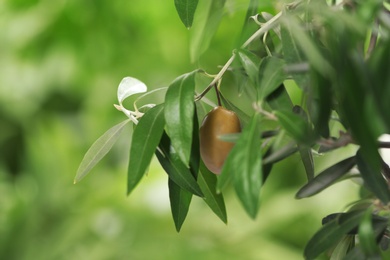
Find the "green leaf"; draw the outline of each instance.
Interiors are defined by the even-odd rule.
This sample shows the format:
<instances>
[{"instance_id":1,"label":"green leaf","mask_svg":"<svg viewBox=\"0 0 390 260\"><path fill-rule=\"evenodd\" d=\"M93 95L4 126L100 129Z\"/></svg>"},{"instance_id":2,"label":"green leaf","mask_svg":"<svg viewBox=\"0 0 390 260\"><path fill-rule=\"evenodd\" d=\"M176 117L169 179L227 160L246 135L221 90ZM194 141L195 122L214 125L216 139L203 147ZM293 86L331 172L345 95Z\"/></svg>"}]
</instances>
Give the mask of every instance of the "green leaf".
<instances>
[{"instance_id":1,"label":"green leaf","mask_svg":"<svg viewBox=\"0 0 390 260\"><path fill-rule=\"evenodd\" d=\"M156 155L161 165L171 179L178 185L182 188L188 191L197 196L203 197L203 194L201 190L189 168L184 165L178 156L171 144L171 141L167 135L163 132L160 142L158 151L156 151Z\"/></svg>"},{"instance_id":2,"label":"green leaf","mask_svg":"<svg viewBox=\"0 0 390 260\"><path fill-rule=\"evenodd\" d=\"M250 80L256 85L257 85L258 79L259 70L260 60L255 54L245 49L239 49L237 53L241 64L249 77Z\"/></svg>"},{"instance_id":3,"label":"green leaf","mask_svg":"<svg viewBox=\"0 0 390 260\"><path fill-rule=\"evenodd\" d=\"M249 123L243 130L240 138L231 151L223 168L220 177L228 175L232 176L232 179L237 195L249 216L255 218L258 212L260 197L260 191L262 184L262 156L261 145L262 141L259 137L261 133L260 124L260 114L254 114Z\"/></svg>"},{"instance_id":4,"label":"green leaf","mask_svg":"<svg viewBox=\"0 0 390 260\"><path fill-rule=\"evenodd\" d=\"M164 112L166 124L166 130L172 141L172 145L182 161L187 167L189 164L193 130L193 119L195 107L194 103L195 75L195 71L181 76L174 80L169 87L166 93L165 100L165 107Z\"/></svg>"},{"instance_id":5,"label":"green leaf","mask_svg":"<svg viewBox=\"0 0 390 260\"><path fill-rule=\"evenodd\" d=\"M316 194L330 186L337 180L347 173L356 163L355 157L349 157L324 170L308 183L300 189L296 195L296 198L303 198L311 196Z\"/></svg>"},{"instance_id":6,"label":"green leaf","mask_svg":"<svg viewBox=\"0 0 390 260\"><path fill-rule=\"evenodd\" d=\"M134 130L132 142L130 149L130 156L128 168L128 186L127 193L130 194L146 172L162 135L164 129L165 123L163 111L164 111L164 104L160 104L149 110L143 116Z\"/></svg>"},{"instance_id":7,"label":"green leaf","mask_svg":"<svg viewBox=\"0 0 390 260\"><path fill-rule=\"evenodd\" d=\"M285 88L284 84L281 84L278 88L269 95L267 96L266 100L272 110L278 110L291 111L291 110L293 106L292 102Z\"/></svg>"},{"instance_id":8,"label":"green leaf","mask_svg":"<svg viewBox=\"0 0 390 260\"><path fill-rule=\"evenodd\" d=\"M312 40L304 27L300 24L301 22L299 19L292 15L285 14L282 19L282 29L283 27L287 30L284 33L285 36L288 35L288 41L292 41L290 43L286 42L286 38L285 37L284 44L286 44L283 48L284 51L288 49L292 52L287 54L287 59L291 59L288 64L295 63L303 58L301 55L299 57L299 52L302 52L312 67L318 71L321 75L325 76L334 75L334 71L332 67L326 59L322 55L319 49ZM298 80L297 84L302 88L306 88L305 87L304 83ZM282 33L282 41L283 41L283 31Z\"/></svg>"},{"instance_id":9,"label":"green leaf","mask_svg":"<svg viewBox=\"0 0 390 260\"><path fill-rule=\"evenodd\" d=\"M353 229L358 226L364 214L364 211L353 211L341 215L335 219L322 226L322 228L318 231L314 235L305 246L304 255L306 259L315 259L322 253L327 250L343 238L343 236Z\"/></svg>"},{"instance_id":10,"label":"green leaf","mask_svg":"<svg viewBox=\"0 0 390 260\"><path fill-rule=\"evenodd\" d=\"M286 64L292 66L302 64L307 61L306 57L301 49L301 47L297 42L293 36L293 32L289 26L281 26L281 34L282 48ZM292 73L292 76L297 85L302 89L307 89L309 82L309 78L307 73Z\"/></svg>"},{"instance_id":11,"label":"green leaf","mask_svg":"<svg viewBox=\"0 0 390 260\"><path fill-rule=\"evenodd\" d=\"M288 157L298 151L297 145L294 143L289 143L281 148L271 152L270 154L263 159L263 164L266 165L275 163L284 159Z\"/></svg>"},{"instance_id":12,"label":"green leaf","mask_svg":"<svg viewBox=\"0 0 390 260\"><path fill-rule=\"evenodd\" d=\"M108 130L92 144L93 145L89 148L80 164L74 179L74 184L78 182L85 177L98 162L109 152L117 140L124 127L130 120L128 119L114 126Z\"/></svg>"},{"instance_id":13,"label":"green leaf","mask_svg":"<svg viewBox=\"0 0 390 260\"><path fill-rule=\"evenodd\" d=\"M252 21L251 17L256 15L257 14L258 14L259 1L257 0L250 0L245 17L244 23L241 32L238 42L236 46L238 47L242 45L258 28L257 24Z\"/></svg>"},{"instance_id":14,"label":"green leaf","mask_svg":"<svg viewBox=\"0 0 390 260\"><path fill-rule=\"evenodd\" d=\"M282 126L297 142L304 144L311 144L313 140L313 136L310 130L311 130L309 124L300 116L292 112L288 111L275 111L275 115Z\"/></svg>"},{"instance_id":15,"label":"green leaf","mask_svg":"<svg viewBox=\"0 0 390 260\"><path fill-rule=\"evenodd\" d=\"M366 158L363 154L361 149L359 149L356 155L357 165L362 177L367 188L381 200L386 205L390 200L390 192L388 187L381 173L380 169L380 165L373 164L368 162Z\"/></svg>"},{"instance_id":16,"label":"green leaf","mask_svg":"<svg viewBox=\"0 0 390 260\"><path fill-rule=\"evenodd\" d=\"M169 178L168 182L169 192L170 203L171 207L171 211L177 232L179 232L184 222L188 212L192 197L192 193L189 192L183 189L179 186L173 181Z\"/></svg>"},{"instance_id":17,"label":"green leaf","mask_svg":"<svg viewBox=\"0 0 390 260\"><path fill-rule=\"evenodd\" d=\"M201 164L198 179L198 183L204 195L204 199L207 204L214 213L225 223L227 223L227 215L224 200L222 194L217 194L216 190L217 180L216 175L209 171L202 161Z\"/></svg>"},{"instance_id":18,"label":"green leaf","mask_svg":"<svg viewBox=\"0 0 390 260\"><path fill-rule=\"evenodd\" d=\"M265 57L261 62L258 70L259 72L258 76L259 80L258 86L259 100L263 100L265 98L277 89L283 82L287 78L284 72L284 68L285 64L284 60L274 57Z\"/></svg>"},{"instance_id":19,"label":"green leaf","mask_svg":"<svg viewBox=\"0 0 390 260\"><path fill-rule=\"evenodd\" d=\"M362 249L362 250L367 257L379 257L379 249L377 245L376 244L376 240L372 224L372 214L371 210L367 210L362 220L359 225L359 232L358 230L359 238L359 243Z\"/></svg>"},{"instance_id":20,"label":"green leaf","mask_svg":"<svg viewBox=\"0 0 390 260\"><path fill-rule=\"evenodd\" d=\"M308 181L312 180L314 177L314 162L312 153L311 148L303 145L298 145L299 152L304 166Z\"/></svg>"},{"instance_id":21,"label":"green leaf","mask_svg":"<svg viewBox=\"0 0 390 260\"><path fill-rule=\"evenodd\" d=\"M223 8L226 0L215 0L211 1L207 0L201 0L198 6L198 10L195 15L194 20L193 27L191 31L190 40L190 53L191 61L194 62L199 58L199 56L205 52L209 46L212 38L216 32L220 23L224 12Z\"/></svg>"},{"instance_id":22,"label":"green leaf","mask_svg":"<svg viewBox=\"0 0 390 260\"><path fill-rule=\"evenodd\" d=\"M189 29L192 25L194 17L195 12L198 4L198 0L176 0L174 1L177 12L181 20L185 26Z\"/></svg>"},{"instance_id":23,"label":"green leaf","mask_svg":"<svg viewBox=\"0 0 390 260\"><path fill-rule=\"evenodd\" d=\"M240 122L242 123L242 126L244 126L249 123L250 118L248 115L236 106L230 101L223 96L221 92L220 95L220 96L225 107L230 110L236 113L239 118L240 118Z\"/></svg>"},{"instance_id":24,"label":"green leaf","mask_svg":"<svg viewBox=\"0 0 390 260\"><path fill-rule=\"evenodd\" d=\"M346 235L337 245L333 251L331 256L330 260L337 260L344 259L344 258L353 245L354 243L354 239L355 239L353 235Z\"/></svg>"}]
</instances>

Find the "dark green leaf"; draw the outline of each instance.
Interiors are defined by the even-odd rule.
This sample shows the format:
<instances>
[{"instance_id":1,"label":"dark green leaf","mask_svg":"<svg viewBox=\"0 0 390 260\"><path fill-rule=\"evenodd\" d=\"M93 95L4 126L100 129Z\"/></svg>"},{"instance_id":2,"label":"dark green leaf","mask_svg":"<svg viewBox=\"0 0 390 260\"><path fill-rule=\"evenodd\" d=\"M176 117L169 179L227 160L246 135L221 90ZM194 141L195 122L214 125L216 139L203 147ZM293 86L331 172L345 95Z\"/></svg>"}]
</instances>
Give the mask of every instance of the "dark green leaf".
<instances>
[{"instance_id":1,"label":"dark green leaf","mask_svg":"<svg viewBox=\"0 0 390 260\"><path fill-rule=\"evenodd\" d=\"M296 198L303 198L311 196L318 193L333 184L337 180L347 173L356 163L355 157L350 157L339 162L323 171L308 183L300 189L296 195Z\"/></svg>"},{"instance_id":2,"label":"dark green leaf","mask_svg":"<svg viewBox=\"0 0 390 260\"><path fill-rule=\"evenodd\" d=\"M330 260L337 260L344 259L344 258L348 252L353 246L355 238L354 235L346 235L337 245L333 251L331 256Z\"/></svg>"},{"instance_id":3,"label":"dark green leaf","mask_svg":"<svg viewBox=\"0 0 390 260\"><path fill-rule=\"evenodd\" d=\"M185 26L189 29L192 25L194 17L195 12L198 4L198 0L176 0L174 1L177 12L178 13L181 20Z\"/></svg>"},{"instance_id":4,"label":"dark green leaf","mask_svg":"<svg viewBox=\"0 0 390 260\"><path fill-rule=\"evenodd\" d=\"M259 13L258 12L259 0L250 0L247 10L243 26L239 40L237 44L237 47L241 46L254 32L254 31L258 29L258 26L252 21L251 17Z\"/></svg>"},{"instance_id":5,"label":"dark green leaf","mask_svg":"<svg viewBox=\"0 0 390 260\"><path fill-rule=\"evenodd\" d=\"M364 214L364 211L351 211L351 212L343 214L339 217L331 221L324 225L310 240L305 247L304 254L306 259L314 259L322 253L327 250L339 241L350 231L355 228L359 225L360 221Z\"/></svg>"},{"instance_id":6,"label":"dark green leaf","mask_svg":"<svg viewBox=\"0 0 390 260\"><path fill-rule=\"evenodd\" d=\"M297 142L304 144L310 144L313 140L313 136L311 132L311 129L308 123L300 116L292 112L288 111L275 111L275 115L282 126Z\"/></svg>"},{"instance_id":7,"label":"dark green leaf","mask_svg":"<svg viewBox=\"0 0 390 260\"><path fill-rule=\"evenodd\" d=\"M285 88L284 84L281 84L279 87L266 98L267 103L268 103L272 110L278 110L291 111L293 105L291 100Z\"/></svg>"},{"instance_id":8,"label":"dark green leaf","mask_svg":"<svg viewBox=\"0 0 390 260\"><path fill-rule=\"evenodd\" d=\"M277 150L276 149L272 149L275 150L263 159L263 164L266 165L275 163L284 159L288 157L298 151L297 145L294 143L290 143Z\"/></svg>"},{"instance_id":9,"label":"dark green leaf","mask_svg":"<svg viewBox=\"0 0 390 260\"><path fill-rule=\"evenodd\" d=\"M237 54L241 64L249 77L250 80L256 85L257 85L258 79L259 70L260 60L255 54L245 49L239 49Z\"/></svg>"},{"instance_id":10,"label":"dark green leaf","mask_svg":"<svg viewBox=\"0 0 390 260\"><path fill-rule=\"evenodd\" d=\"M383 121L387 127L387 132L390 132L390 113L387 112L390 111L390 75L389 71L390 65L390 43L388 39L374 49L372 54L368 62L369 68L371 72L371 80L372 84L370 85L372 88L375 100L374 105L378 106L377 111L381 114Z\"/></svg>"},{"instance_id":11,"label":"dark green leaf","mask_svg":"<svg viewBox=\"0 0 390 260\"><path fill-rule=\"evenodd\" d=\"M359 232L358 230L359 238L359 243L362 249L362 250L367 257L379 257L379 249L377 245L376 244L376 239L373 228L372 223L372 215L371 210L367 210L362 220L359 225Z\"/></svg>"},{"instance_id":12,"label":"dark green leaf","mask_svg":"<svg viewBox=\"0 0 390 260\"><path fill-rule=\"evenodd\" d=\"M78 168L74 181L75 184L85 177L98 162L110 151L112 147L118 139L124 127L131 120L129 119L114 126L107 131L93 143L86 153L83 159Z\"/></svg>"},{"instance_id":13,"label":"dark green leaf","mask_svg":"<svg viewBox=\"0 0 390 260\"><path fill-rule=\"evenodd\" d=\"M390 200L390 194L389 189L381 173L380 168L380 161L379 165L368 162L366 157L363 154L360 148L356 155L357 162L358 168L360 172L366 186L370 191L374 194L386 205Z\"/></svg>"},{"instance_id":14,"label":"dark green leaf","mask_svg":"<svg viewBox=\"0 0 390 260\"><path fill-rule=\"evenodd\" d=\"M226 0L214 0L212 1L201 1L198 6L198 10L195 15L190 42L190 56L192 62L196 61L199 57L202 54L206 51L210 44L212 38L216 32L222 18L224 12L223 8Z\"/></svg>"},{"instance_id":15,"label":"dark green leaf","mask_svg":"<svg viewBox=\"0 0 390 260\"><path fill-rule=\"evenodd\" d=\"M259 81L258 86L259 100L263 100L265 98L277 89L283 82L287 78L284 72L284 68L285 64L284 60L274 57L265 57L261 62L258 71L259 72L258 77Z\"/></svg>"},{"instance_id":16,"label":"dark green leaf","mask_svg":"<svg viewBox=\"0 0 390 260\"><path fill-rule=\"evenodd\" d=\"M184 223L186 217L188 212L192 197L192 193L189 192L183 189L179 186L173 181L169 178L168 184L169 190L169 194L171 209L171 211L174 221L177 232L179 232L183 223Z\"/></svg>"},{"instance_id":17,"label":"dark green leaf","mask_svg":"<svg viewBox=\"0 0 390 260\"><path fill-rule=\"evenodd\" d=\"M319 49L307 33L305 28L301 25L301 21L295 16L291 15L284 15L282 21L282 28L286 29L282 34L283 50L287 52L287 64L293 64L300 63L301 60L305 58L309 61L310 65L311 66L324 76L334 75L334 71L332 67L329 63L323 56ZM303 89L305 89L306 85L304 81L308 80L304 78L305 79L298 80L297 84ZM304 58L303 56L299 53L304 53ZM286 36L288 37L286 40Z\"/></svg>"},{"instance_id":18,"label":"dark green leaf","mask_svg":"<svg viewBox=\"0 0 390 260\"><path fill-rule=\"evenodd\" d=\"M291 66L292 65L302 64L307 61L307 60L300 46L294 38L293 35L294 33L290 27L291 26L281 26L281 35L282 47L286 64ZM309 78L307 73L293 73L292 76L294 80L301 89L306 89L308 85Z\"/></svg>"},{"instance_id":19,"label":"dark green leaf","mask_svg":"<svg viewBox=\"0 0 390 260\"><path fill-rule=\"evenodd\" d=\"M240 118L240 122L241 122L243 127L249 122L250 118L246 113L241 110L227 99L221 94L220 94L222 101L225 107L230 110L236 113L239 118Z\"/></svg>"},{"instance_id":20,"label":"dark green leaf","mask_svg":"<svg viewBox=\"0 0 390 260\"><path fill-rule=\"evenodd\" d=\"M333 105L332 94L331 82L323 77L318 73L313 70L311 71L310 86L311 88L309 93L308 102L308 109L310 118L315 130L318 135L328 138L330 134L329 131L329 119L331 114L331 110Z\"/></svg>"},{"instance_id":21,"label":"dark green leaf","mask_svg":"<svg viewBox=\"0 0 390 260\"><path fill-rule=\"evenodd\" d=\"M164 112L166 124L166 130L172 141L172 145L175 149L180 158L187 167L190 159L193 129L193 120L195 105L194 106L195 72L192 72L181 76L174 80L169 87L166 93L165 100L165 107Z\"/></svg>"},{"instance_id":22,"label":"dark green leaf","mask_svg":"<svg viewBox=\"0 0 390 260\"><path fill-rule=\"evenodd\" d=\"M141 179L147 170L160 139L165 125L164 114L163 115L164 105L160 104L149 110L140 120L134 130L132 142L130 150L130 156L128 168L128 186L127 193L129 194L135 187Z\"/></svg>"},{"instance_id":23,"label":"dark green leaf","mask_svg":"<svg viewBox=\"0 0 390 260\"><path fill-rule=\"evenodd\" d=\"M227 223L227 215L224 200L222 194L217 194L216 190L217 180L216 175L209 171L202 161L201 164L198 179L198 183L204 195L204 199L207 204L214 213L225 223Z\"/></svg>"},{"instance_id":24,"label":"dark green leaf","mask_svg":"<svg viewBox=\"0 0 390 260\"><path fill-rule=\"evenodd\" d=\"M254 114L249 123L243 130L240 138L233 148L227 159L221 173L221 177L226 175L231 176L237 195L248 214L253 218L255 218L258 212L260 191L262 184L262 161L261 140L259 137L261 133L259 121L261 115L257 114Z\"/></svg>"},{"instance_id":25,"label":"dark green leaf","mask_svg":"<svg viewBox=\"0 0 390 260\"><path fill-rule=\"evenodd\" d=\"M161 165L164 169L170 178L178 185L182 188L194 194L195 195L203 197L201 190L189 168L185 166L179 158L177 154L171 144L169 137L163 132L160 143L158 147L160 149L155 153Z\"/></svg>"},{"instance_id":26,"label":"dark green leaf","mask_svg":"<svg viewBox=\"0 0 390 260\"><path fill-rule=\"evenodd\" d=\"M299 152L304 166L308 181L312 180L314 177L314 164L313 157L312 153L311 148L303 145L299 145Z\"/></svg>"},{"instance_id":27,"label":"dark green leaf","mask_svg":"<svg viewBox=\"0 0 390 260\"><path fill-rule=\"evenodd\" d=\"M311 147L304 145L298 144L298 147L300 154L305 170L308 180L309 181L314 178L314 164L312 152ZM297 105L293 107L293 112L299 115L306 121L304 122L308 122L308 117L304 109Z\"/></svg>"}]
</instances>

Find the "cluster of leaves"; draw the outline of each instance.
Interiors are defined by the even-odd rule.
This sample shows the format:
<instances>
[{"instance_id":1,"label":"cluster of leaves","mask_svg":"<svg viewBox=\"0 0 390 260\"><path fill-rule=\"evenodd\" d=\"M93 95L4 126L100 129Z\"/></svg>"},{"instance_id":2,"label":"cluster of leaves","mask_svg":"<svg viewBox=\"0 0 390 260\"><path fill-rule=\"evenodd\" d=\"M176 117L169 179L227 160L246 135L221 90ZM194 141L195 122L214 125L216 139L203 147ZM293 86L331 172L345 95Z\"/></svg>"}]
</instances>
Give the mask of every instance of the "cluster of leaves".
<instances>
[{"instance_id":1,"label":"cluster of leaves","mask_svg":"<svg viewBox=\"0 0 390 260\"><path fill-rule=\"evenodd\" d=\"M186 217L193 195L201 197L222 221L227 222L227 215L222 192L231 183L247 214L255 219L260 205L260 191L271 171L274 164L296 153L300 154L307 176L307 182L297 193L296 198L304 198L317 194L340 180L352 178L362 183L362 200L357 202L345 213L336 213L324 218L322 227L307 244L304 255L309 260L331 249L333 259L379 257L387 247L390 192L388 186L390 171L377 150L390 144L377 141L381 135L390 133L390 73L390 16L387 3L377 0L344 2L337 5L321 0L286 4L281 12L274 16L264 13L258 15L258 1L251 0L246 17L253 17L252 25L258 23L261 29L251 31L251 37L235 51L232 57L201 95L196 98L197 76L202 73L198 70L180 76L173 81L166 91L164 104L148 105L134 112L125 109L121 102L130 95L146 92L146 85L132 77L124 79L118 89L119 109L131 119L114 126L91 147L79 168L75 181L79 181L111 148L124 126L132 120L135 124L130 151L128 171L128 193L132 192L147 171L154 154L168 175L169 194L174 222L179 231ZM219 82L229 66L236 79L239 93L256 93L248 96L248 102L254 103L252 113L247 114L221 94L223 105L238 114L244 130L238 134L222 137L236 144L224 164L220 177L213 174L204 166L199 151L199 125L206 111L201 100L206 91ZM189 28L194 21L200 23L192 43L195 47L192 58L205 50L221 19L221 9L225 1L221 0L201 2L199 7L197 0L175 0L177 11L185 26ZM356 154L333 164L316 175L312 153L321 154L348 145L356 147ZM291 79L302 91L302 104L293 104L285 85ZM330 126L334 120L340 123L338 137L334 134ZM242 33L246 36L251 29L246 22ZM357 168L358 174L351 174L351 169Z\"/></svg>"}]
</instances>

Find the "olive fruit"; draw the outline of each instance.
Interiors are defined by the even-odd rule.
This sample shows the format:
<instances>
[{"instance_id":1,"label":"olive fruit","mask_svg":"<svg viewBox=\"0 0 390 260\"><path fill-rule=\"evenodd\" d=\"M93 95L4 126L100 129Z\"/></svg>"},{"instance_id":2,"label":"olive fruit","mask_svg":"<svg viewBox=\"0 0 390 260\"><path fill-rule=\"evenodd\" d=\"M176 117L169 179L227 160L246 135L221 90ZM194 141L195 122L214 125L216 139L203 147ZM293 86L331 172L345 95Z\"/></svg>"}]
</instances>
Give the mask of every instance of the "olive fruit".
<instances>
[{"instance_id":1,"label":"olive fruit","mask_svg":"<svg viewBox=\"0 0 390 260\"><path fill-rule=\"evenodd\" d=\"M235 143L220 140L219 136L227 134L236 133L240 132L241 128L239 119L235 113L220 106L216 107L207 114L203 120L200 130L200 154L207 168L212 172L216 174L220 173L225 160Z\"/></svg>"}]
</instances>

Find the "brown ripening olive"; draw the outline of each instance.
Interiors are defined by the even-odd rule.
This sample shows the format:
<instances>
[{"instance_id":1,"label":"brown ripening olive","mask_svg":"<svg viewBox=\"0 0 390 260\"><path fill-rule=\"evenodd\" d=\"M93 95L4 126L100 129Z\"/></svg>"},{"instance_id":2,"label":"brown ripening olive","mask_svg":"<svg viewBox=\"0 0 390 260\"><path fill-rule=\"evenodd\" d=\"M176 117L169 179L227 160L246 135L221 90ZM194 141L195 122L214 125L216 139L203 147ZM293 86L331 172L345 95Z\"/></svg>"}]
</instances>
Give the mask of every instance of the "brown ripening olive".
<instances>
[{"instance_id":1,"label":"brown ripening olive","mask_svg":"<svg viewBox=\"0 0 390 260\"><path fill-rule=\"evenodd\" d=\"M227 134L236 133L240 132L241 128L239 119L235 113L220 106L216 107L207 114L203 120L200 130L200 154L207 168L212 172L216 174L220 173L225 160L235 143L220 140L219 136Z\"/></svg>"}]
</instances>

